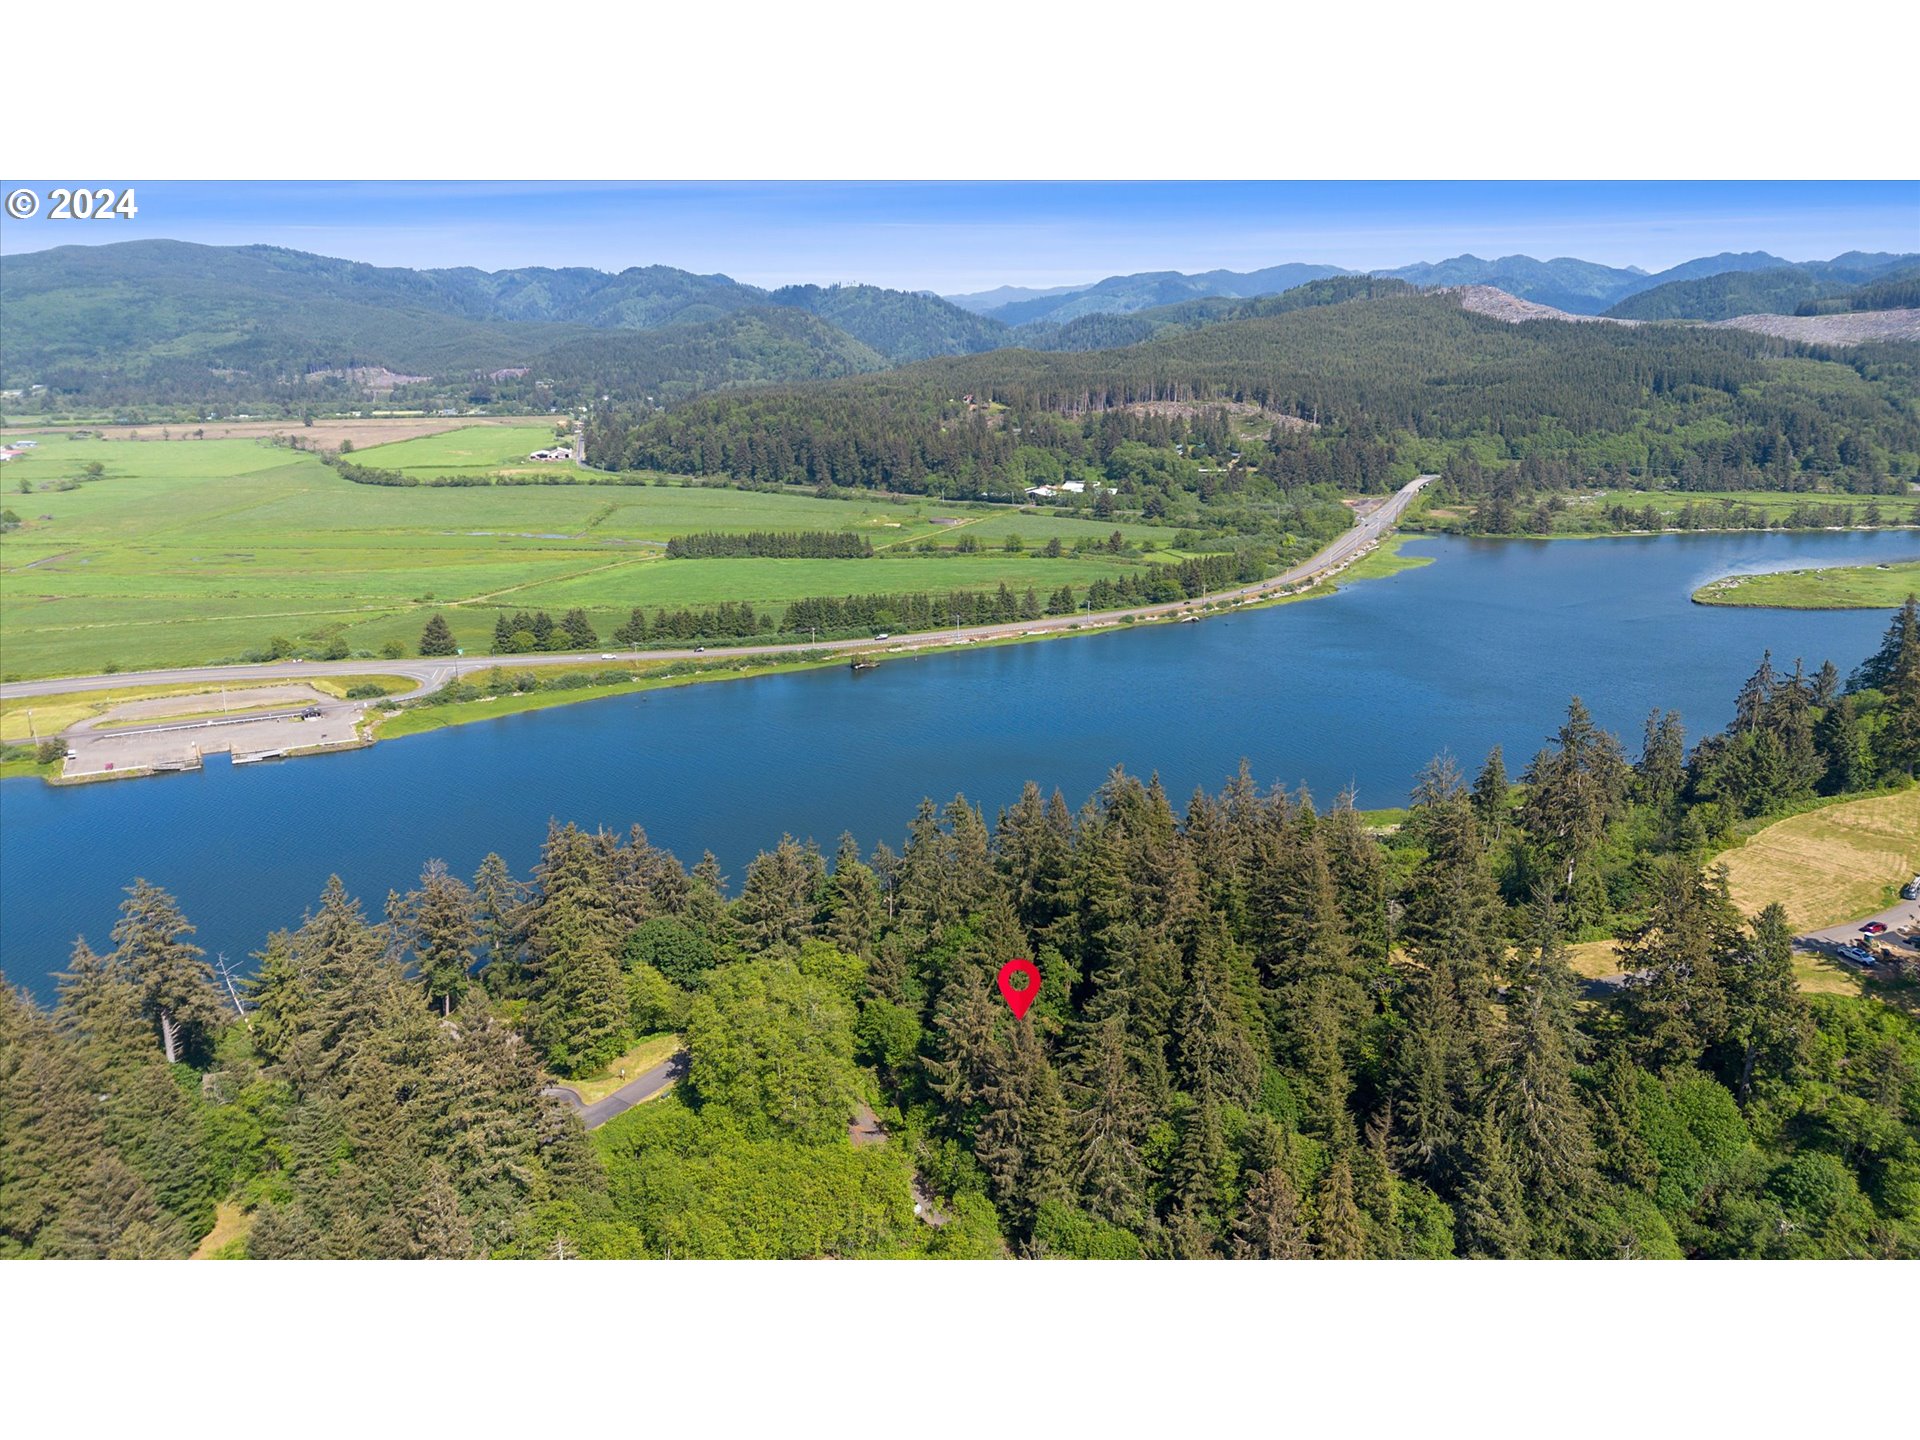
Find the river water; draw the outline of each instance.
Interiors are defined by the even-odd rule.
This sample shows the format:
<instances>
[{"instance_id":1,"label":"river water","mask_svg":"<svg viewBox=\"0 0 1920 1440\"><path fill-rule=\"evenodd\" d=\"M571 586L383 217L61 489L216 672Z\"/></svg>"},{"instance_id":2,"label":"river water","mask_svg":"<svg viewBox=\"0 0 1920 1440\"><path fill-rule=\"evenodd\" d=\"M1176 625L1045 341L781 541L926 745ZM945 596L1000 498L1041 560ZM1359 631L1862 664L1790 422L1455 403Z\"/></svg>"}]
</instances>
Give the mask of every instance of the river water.
<instances>
[{"instance_id":1,"label":"river water","mask_svg":"<svg viewBox=\"0 0 1920 1440\"><path fill-rule=\"evenodd\" d=\"M965 793L992 817L1031 777L1078 807L1116 763L1143 776L1157 770L1179 807L1196 786L1218 788L1245 756L1260 782L1306 783L1323 803L1351 783L1363 808L1401 804L1418 769L1445 747L1471 772L1496 742L1517 774L1577 695L1636 752L1644 715L1655 705L1681 710L1692 736L1727 723L1736 689L1769 646L1781 666L1832 659L1845 674L1877 645L1889 613L1749 610L1692 605L1692 590L1725 573L1920 558L1920 535L1911 532L1699 535L1544 542L1412 538L1403 552L1435 563L1316 600L1206 621L896 661L857 676L842 668L607 699L468 725L341 754L235 768L218 756L201 773L59 789L31 779L0 782L0 970L45 999L77 933L104 949L123 887L139 875L176 893L205 948L246 966L270 929L296 923L334 870L377 913L390 888L407 888L430 857L467 876L494 849L523 877L534 863L549 817L624 830L635 821L690 865L710 848L736 883L751 856L788 833L831 847L842 830L898 846L919 799Z\"/></svg>"}]
</instances>

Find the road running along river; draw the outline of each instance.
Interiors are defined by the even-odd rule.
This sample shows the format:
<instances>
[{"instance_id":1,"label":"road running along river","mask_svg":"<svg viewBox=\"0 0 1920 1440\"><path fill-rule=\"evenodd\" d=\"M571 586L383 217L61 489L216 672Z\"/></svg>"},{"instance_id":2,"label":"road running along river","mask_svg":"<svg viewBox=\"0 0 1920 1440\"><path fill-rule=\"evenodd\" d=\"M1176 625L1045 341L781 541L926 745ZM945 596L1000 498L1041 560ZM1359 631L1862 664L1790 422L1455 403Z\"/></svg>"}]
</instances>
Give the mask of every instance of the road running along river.
<instances>
[{"instance_id":1,"label":"road running along river","mask_svg":"<svg viewBox=\"0 0 1920 1440\"><path fill-rule=\"evenodd\" d=\"M1411 538L1402 553L1436 561L1305 604L1240 611L1199 624L1122 628L1064 644L971 648L850 673L840 668L617 697L434 732L343 754L120 784L57 788L32 779L0 784L0 969L45 997L78 932L104 946L123 887L140 875L177 893L205 948L241 963L274 926L296 924L333 870L377 912L389 888L407 888L430 857L469 875L489 849L526 875L551 817L623 830L636 821L689 864L710 847L733 878L784 831L831 847L841 831L898 846L919 798L965 792L991 816L1031 778L1080 805L1116 763L1142 775L1157 770L1178 805L1199 785L1217 789L1244 755L1260 781L1307 782L1323 804L1352 782L1364 807L1400 804L1421 765L1447 747L1470 769L1498 742L1516 774L1558 722L1574 692L1634 748L1651 705L1680 709L1693 735L1726 723L1737 687L1769 646L1777 663L1857 665L1885 633L1887 611L1794 612L1697 606L1688 598L1699 585L1730 571L1915 558L1920 536L1910 532L1727 534L1541 542Z\"/></svg>"}]
</instances>

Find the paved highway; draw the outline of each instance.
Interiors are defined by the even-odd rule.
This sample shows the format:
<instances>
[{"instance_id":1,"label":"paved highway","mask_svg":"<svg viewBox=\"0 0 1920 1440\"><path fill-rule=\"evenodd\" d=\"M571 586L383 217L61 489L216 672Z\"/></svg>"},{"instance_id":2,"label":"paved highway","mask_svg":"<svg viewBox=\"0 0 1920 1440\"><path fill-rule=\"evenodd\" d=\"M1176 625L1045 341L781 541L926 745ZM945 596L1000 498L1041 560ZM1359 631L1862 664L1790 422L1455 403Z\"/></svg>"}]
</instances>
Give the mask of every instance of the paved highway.
<instances>
[{"instance_id":1,"label":"paved highway","mask_svg":"<svg viewBox=\"0 0 1920 1440\"><path fill-rule=\"evenodd\" d=\"M312 678L330 675L395 675L417 680L419 688L400 699L429 694L462 676L498 667L512 668L609 659L625 663L688 660L698 657L790 657L812 652L874 652L878 642L870 638L826 642L716 647L711 651L688 649L604 651L392 660L297 661L182 668L6 683L0 685L0 699L12 700L77 692L155 685ZM1410 482L1309 559L1273 578L1207 596L1207 604L1231 604L1268 597L1328 578L1374 546L1391 531L1415 496L1438 476L1422 475ZM916 633L880 645L888 651L909 651L981 640L1054 633L1120 623L1123 616L1156 617L1197 610L1196 601L1182 601L1000 624ZM326 709L348 708L349 702L335 702Z\"/></svg>"}]
</instances>

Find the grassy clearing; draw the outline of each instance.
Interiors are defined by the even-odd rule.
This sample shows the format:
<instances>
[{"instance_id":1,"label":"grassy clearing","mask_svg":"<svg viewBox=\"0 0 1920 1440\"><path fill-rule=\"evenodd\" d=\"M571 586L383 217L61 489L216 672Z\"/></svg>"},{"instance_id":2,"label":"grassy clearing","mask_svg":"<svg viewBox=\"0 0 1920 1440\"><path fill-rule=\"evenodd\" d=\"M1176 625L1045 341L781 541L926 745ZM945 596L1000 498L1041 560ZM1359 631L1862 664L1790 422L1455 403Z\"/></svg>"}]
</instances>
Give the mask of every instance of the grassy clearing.
<instances>
[{"instance_id":1,"label":"grassy clearing","mask_svg":"<svg viewBox=\"0 0 1920 1440\"><path fill-rule=\"evenodd\" d=\"M1795 951L1791 962L1798 989L1807 994L1861 994L1865 990L1863 973L1827 956ZM1600 940L1570 945L1567 952L1569 967L1581 978L1595 980L1619 974L1622 969L1617 940Z\"/></svg>"},{"instance_id":2,"label":"grassy clearing","mask_svg":"<svg viewBox=\"0 0 1920 1440\"><path fill-rule=\"evenodd\" d=\"M613 1061L599 1073L591 1077L572 1079L561 1082L578 1093L586 1104L592 1104L604 1098L668 1058L684 1046L683 1038L678 1033L663 1033L642 1038L633 1048Z\"/></svg>"},{"instance_id":3,"label":"grassy clearing","mask_svg":"<svg viewBox=\"0 0 1920 1440\"><path fill-rule=\"evenodd\" d=\"M218 1202L214 1226L200 1242L190 1258L194 1260L207 1260L239 1258L245 1238L252 1228L253 1214L230 1199Z\"/></svg>"},{"instance_id":4,"label":"grassy clearing","mask_svg":"<svg viewBox=\"0 0 1920 1440\"><path fill-rule=\"evenodd\" d=\"M636 605L701 607L732 599L776 612L801 595L1036 587L1041 593L1174 558L1171 529L931 500L835 499L666 484L384 488L351 484L311 455L244 438L166 444L50 436L0 473L0 498L24 523L0 538L0 631L7 679L202 664L237 658L281 636L302 647L337 638L354 654L372 655L394 642L413 654L428 614L441 609L469 654L489 648L496 608L584 608L604 636ZM881 553L872 560L665 560L666 539L700 530L843 529L866 535ZM372 463L403 449L432 462L470 445L479 456L521 451L513 427L487 426L357 451ZM1103 540L1117 530L1133 545L1155 542L1154 553L1044 557L1046 541ZM980 553L924 555L914 547L930 538L951 548L962 533L979 540ZM103 476L60 490L97 461ZM1019 536L1019 553L1005 550L1007 535Z\"/></svg>"},{"instance_id":5,"label":"grassy clearing","mask_svg":"<svg viewBox=\"0 0 1920 1440\"><path fill-rule=\"evenodd\" d=\"M1396 534L1388 537L1367 555L1346 569L1337 577L1336 584L1343 585L1358 581L1385 578L1432 564L1434 556L1408 556L1400 553L1402 544L1409 537Z\"/></svg>"},{"instance_id":6,"label":"grassy clearing","mask_svg":"<svg viewBox=\"0 0 1920 1440\"><path fill-rule=\"evenodd\" d=\"M1734 576L1714 581L1694 592L1692 599L1700 604L1807 609L1898 608L1910 594L1920 591L1920 560L1881 565L1848 567L1831 567Z\"/></svg>"},{"instance_id":7,"label":"grassy clearing","mask_svg":"<svg viewBox=\"0 0 1920 1440\"><path fill-rule=\"evenodd\" d=\"M470 427L358 450L352 458L369 466L417 474L424 478L442 475L487 473L507 469L551 468L552 462L528 462L529 452L559 443L552 424L529 424L512 426Z\"/></svg>"},{"instance_id":8,"label":"grassy clearing","mask_svg":"<svg viewBox=\"0 0 1920 1440\"><path fill-rule=\"evenodd\" d=\"M1728 866L1732 898L1749 915L1776 899L1786 908L1789 923L1797 932L1822 928L1874 913L1895 902L1900 886L1920 870L1920 787L1890 795L1871 797L1818 809L1767 826L1737 848L1718 857Z\"/></svg>"},{"instance_id":9,"label":"grassy clearing","mask_svg":"<svg viewBox=\"0 0 1920 1440\"><path fill-rule=\"evenodd\" d=\"M1567 961L1574 974L1585 979L1597 979L1620 973L1622 967L1618 953L1618 943L1615 939L1575 943L1567 947Z\"/></svg>"}]
</instances>

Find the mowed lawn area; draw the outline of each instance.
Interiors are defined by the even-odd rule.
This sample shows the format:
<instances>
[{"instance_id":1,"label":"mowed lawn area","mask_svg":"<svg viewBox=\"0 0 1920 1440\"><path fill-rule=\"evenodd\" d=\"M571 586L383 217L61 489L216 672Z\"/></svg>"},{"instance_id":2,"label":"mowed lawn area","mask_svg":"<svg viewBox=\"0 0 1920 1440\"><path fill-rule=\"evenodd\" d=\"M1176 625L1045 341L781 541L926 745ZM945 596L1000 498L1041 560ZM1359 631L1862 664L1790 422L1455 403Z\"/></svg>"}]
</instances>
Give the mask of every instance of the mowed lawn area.
<instances>
[{"instance_id":1,"label":"mowed lawn area","mask_svg":"<svg viewBox=\"0 0 1920 1440\"><path fill-rule=\"evenodd\" d=\"M931 501L846 500L666 484L392 488L351 484L313 456L255 440L136 442L44 436L38 447L0 468L0 502L22 521L0 537L0 647L7 679L233 661L282 637L305 649L339 636L354 654L376 654L391 641L414 653L427 615L442 610L469 654L489 648L496 609L584 607L604 639L634 605L700 607L731 599L776 612L806 595L993 588L1052 590L1175 558L1171 529ZM865 560L666 559L664 541L680 533L757 530L854 529L882 553ZM491 427L358 450L358 459L390 469L391 451L447 460L464 443L480 454L524 453L513 427ZM1132 544L1153 540L1153 554L1072 556L1071 545L1118 531ZM919 555L915 544L974 534L980 553ZM103 477L56 490L97 461ZM1057 535L1070 550L1056 560L1039 553ZM1007 535L1020 536L1021 553L1005 550ZM474 471L452 460L447 473Z\"/></svg>"},{"instance_id":2,"label":"mowed lawn area","mask_svg":"<svg viewBox=\"0 0 1920 1440\"><path fill-rule=\"evenodd\" d=\"M1727 577L1696 590L1693 598L1702 604L1809 609L1898 608L1909 595L1920 591L1920 558L1908 562L1852 567L1830 567ZM1915 548L1920 552L1920 537L1916 537Z\"/></svg>"},{"instance_id":3,"label":"mowed lawn area","mask_svg":"<svg viewBox=\"0 0 1920 1440\"><path fill-rule=\"evenodd\" d=\"M1732 899L1748 915L1777 899L1785 908L1789 923L1797 932L1822 928L1874 913L1895 902L1899 887L1920 870L1920 788L1840 803L1776 822L1718 858L1728 866Z\"/></svg>"}]
</instances>

